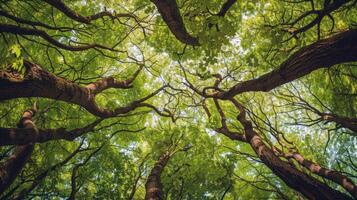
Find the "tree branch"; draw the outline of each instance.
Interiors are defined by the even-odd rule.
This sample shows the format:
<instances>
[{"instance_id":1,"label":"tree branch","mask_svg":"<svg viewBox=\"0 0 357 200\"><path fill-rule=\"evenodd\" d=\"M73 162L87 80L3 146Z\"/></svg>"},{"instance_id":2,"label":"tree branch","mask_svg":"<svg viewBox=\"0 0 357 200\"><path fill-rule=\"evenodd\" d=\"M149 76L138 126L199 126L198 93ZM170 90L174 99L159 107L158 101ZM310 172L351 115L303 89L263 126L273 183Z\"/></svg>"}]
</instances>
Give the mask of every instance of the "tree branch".
<instances>
[{"instance_id":1,"label":"tree branch","mask_svg":"<svg viewBox=\"0 0 357 200\"><path fill-rule=\"evenodd\" d=\"M349 62L357 61L357 54L355 53L357 50L357 29L350 29L352 30L345 31L326 39L318 41L302 48L293 54L284 62L278 68L255 79L248 80L237 84L227 91L221 92L211 95L212 96L223 99L228 99L244 92L257 91L262 91L267 92L286 83L293 81L314 71L321 68L328 68L334 65Z\"/></svg>"},{"instance_id":2,"label":"tree branch","mask_svg":"<svg viewBox=\"0 0 357 200\"><path fill-rule=\"evenodd\" d=\"M150 1L154 3L162 17L164 21L167 25L170 30L178 40L185 44L192 45L196 46L200 44L197 38L190 35L187 31L183 22L183 20L178 7L176 0L152 0Z\"/></svg>"},{"instance_id":3,"label":"tree branch","mask_svg":"<svg viewBox=\"0 0 357 200\"><path fill-rule=\"evenodd\" d=\"M34 144L30 143L30 144L20 146L16 146L16 147L13 153L5 162L1 164L0 169L0 193L4 192L11 185L23 168L30 158L34 149ZM19 124L20 129L21 128L29 128L37 130L36 129L36 127L32 120L33 117L37 111L36 105L35 107L34 105L34 109L30 109L25 111L23 114Z\"/></svg>"}]
</instances>

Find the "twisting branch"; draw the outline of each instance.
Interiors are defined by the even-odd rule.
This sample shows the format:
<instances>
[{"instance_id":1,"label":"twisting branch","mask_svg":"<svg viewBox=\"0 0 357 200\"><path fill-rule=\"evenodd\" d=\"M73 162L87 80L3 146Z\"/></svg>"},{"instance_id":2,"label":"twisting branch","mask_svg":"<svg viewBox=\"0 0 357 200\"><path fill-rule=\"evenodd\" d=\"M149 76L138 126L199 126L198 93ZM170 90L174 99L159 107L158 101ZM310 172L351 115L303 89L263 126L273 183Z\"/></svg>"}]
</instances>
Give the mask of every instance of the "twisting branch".
<instances>
[{"instance_id":1,"label":"twisting branch","mask_svg":"<svg viewBox=\"0 0 357 200\"><path fill-rule=\"evenodd\" d=\"M88 84L86 87L87 88L94 94L98 94L107 89L113 88L117 88L126 89L131 88L134 86L132 84L133 82L139 74L141 70L142 70L144 66L142 64L137 71L132 75L132 77L126 80L120 81L114 79L114 77L105 77L93 83Z\"/></svg>"},{"instance_id":2,"label":"twisting branch","mask_svg":"<svg viewBox=\"0 0 357 200\"><path fill-rule=\"evenodd\" d=\"M139 107L148 107L148 104L142 104L146 101L165 89L167 85L163 86L142 98L134 101L123 107L119 107L113 110L104 109L99 107L96 103L95 98L98 93L110 88L115 88L124 89L129 88L135 78L138 74L138 70L134 75L135 76L125 81L116 81L112 78L104 78L96 82L83 87L67 80L56 76L44 70L38 65L25 60L24 65L26 69L25 77L23 79L12 72L1 70L0 73L0 100L28 97L41 97L64 101L66 102L75 104L81 106L94 115L103 118L114 117L121 114L125 114Z\"/></svg>"},{"instance_id":3,"label":"twisting branch","mask_svg":"<svg viewBox=\"0 0 357 200\"><path fill-rule=\"evenodd\" d=\"M268 167L290 187L301 193L308 198L313 199L320 198L331 199L351 199L350 197L338 191L331 188L317 179L304 173L297 169L289 163L282 160L279 156L275 154L274 150L271 148L264 142L259 133L254 130L253 125L251 121L247 119L246 112L244 106L236 100L232 98L233 99L229 99L238 110L240 112L237 119L242 125L244 129L245 141L242 141L247 143L251 146L258 156L263 163ZM222 126L226 126L225 117L221 110L217 100L216 99L215 104L218 109L223 120L221 119Z\"/></svg>"},{"instance_id":4,"label":"twisting branch","mask_svg":"<svg viewBox=\"0 0 357 200\"><path fill-rule=\"evenodd\" d=\"M344 175L340 172L323 167L311 161L306 159L300 154L296 152L292 153L288 153L283 156L287 158L287 159L292 158L298 162L301 165L313 173L330 180L336 183L341 186L347 191L355 198L357 198L357 187L353 182L353 181Z\"/></svg>"},{"instance_id":5,"label":"twisting branch","mask_svg":"<svg viewBox=\"0 0 357 200\"><path fill-rule=\"evenodd\" d=\"M305 32L312 28L316 25L318 26L317 31L319 40L321 35L320 30L320 26L321 22L326 16L330 18L333 23L331 30L333 30L334 26L334 20L331 14L333 12L339 9L347 4L348 3L353 1L351 0L324 0L324 5L323 9L319 10L315 10L315 9L312 3L312 10L306 12L301 15L296 19L291 22L283 24L283 25L287 25L291 26L288 31L295 37L297 34ZM292 27L297 24L304 19L310 16L311 15L316 15L316 17L310 22L301 28L295 29Z\"/></svg>"},{"instance_id":6,"label":"twisting branch","mask_svg":"<svg viewBox=\"0 0 357 200\"><path fill-rule=\"evenodd\" d=\"M332 110L325 106L321 101L317 99L318 101L324 109L324 110L327 109L327 111L323 111L319 109L307 101L299 95L294 94L294 92L288 90L289 94L279 93L283 97L288 97L283 99L291 103L288 104L298 109L303 109L309 111L316 114L319 117L316 119L312 119L308 122L307 123L308 126L322 122L326 123L333 122L337 124L339 128L342 127L348 129L352 131L351 135L356 135L357 133L357 118L347 117L332 113ZM313 97L317 97L313 94L312 95Z\"/></svg>"},{"instance_id":7,"label":"twisting branch","mask_svg":"<svg viewBox=\"0 0 357 200\"><path fill-rule=\"evenodd\" d=\"M296 165L297 161L298 165L323 178L329 179L342 187L354 197L357 195L357 188L353 181L346 176L341 172L331 169L326 168L321 165L310 160L306 159L299 153L298 149L294 146L288 146L283 143L285 141L281 141L280 137L275 137L277 141L283 148L281 150L272 144L272 149L275 153L277 155L284 158L289 161L292 165ZM281 132L272 126L268 119L264 120L269 122L268 123L263 123L269 127L269 132ZM295 102L296 99L292 99L292 102ZM258 129L259 124L255 123ZM284 147L286 147L287 151L284 151ZM293 145L293 143L289 142L290 145ZM263 119L259 119L259 117L256 118L263 121ZM301 96L297 94L299 98ZM264 116L264 111L262 111ZM292 162L295 160L296 162ZM284 137L281 138L285 139Z\"/></svg>"},{"instance_id":8,"label":"twisting branch","mask_svg":"<svg viewBox=\"0 0 357 200\"><path fill-rule=\"evenodd\" d=\"M234 99L229 99L236 107L240 112L237 119L243 126L247 140L256 153L266 166L267 166L279 177L290 187L301 193L306 197L310 199L316 199L320 198L327 199L351 199L350 197L338 191L331 188L317 179L302 172L298 170L292 166L288 163L282 160L276 155L272 149L267 146L259 135L254 129L251 121L247 119L245 109L243 105Z\"/></svg>"},{"instance_id":9,"label":"twisting branch","mask_svg":"<svg viewBox=\"0 0 357 200\"><path fill-rule=\"evenodd\" d=\"M188 80L186 72L181 63L179 61L179 65L182 70L186 82L184 84L191 89L197 94L205 98L216 98L224 100L229 99L239 94L257 91L267 92L280 86L300 78L316 70L323 68L329 68L335 65L344 63L357 61L357 54L353 53L357 51L357 29L353 29L341 32L329 38L321 40L306 46L295 52L276 69L264 74L257 78L243 81L236 84L227 91L220 89L216 84L213 86L207 87L202 90L196 87ZM208 91L212 91L209 94Z\"/></svg>"},{"instance_id":10,"label":"twisting branch","mask_svg":"<svg viewBox=\"0 0 357 200\"><path fill-rule=\"evenodd\" d=\"M233 132L229 130L226 122L226 117L217 99L214 99L214 102L221 119L221 126L223 126L214 130L222 134L233 140L239 140L237 141L247 142L245 134L240 133L236 132Z\"/></svg>"},{"instance_id":11,"label":"twisting branch","mask_svg":"<svg viewBox=\"0 0 357 200\"><path fill-rule=\"evenodd\" d=\"M237 84L227 91L221 92L219 91L209 96L224 99L228 99L233 97L238 94L251 91L269 91L284 84L295 80L321 68L328 68L334 65L349 62L357 61L357 54L355 53L357 50L357 30L351 29L340 33L324 40L320 40L302 48L293 54L276 69L257 78L241 82Z\"/></svg>"},{"instance_id":12,"label":"twisting branch","mask_svg":"<svg viewBox=\"0 0 357 200\"><path fill-rule=\"evenodd\" d=\"M338 115L330 113L317 113L320 115L321 119L327 122L334 122L342 127L349 129L355 133L355 134L352 135L357 135L357 118L351 118Z\"/></svg>"},{"instance_id":13,"label":"twisting branch","mask_svg":"<svg viewBox=\"0 0 357 200\"><path fill-rule=\"evenodd\" d=\"M29 25L35 27L42 27L48 29L55 30L68 31L73 30L72 28L68 27L54 27L44 23L36 21L32 21L20 18L10 14L7 12L3 10L0 10L0 15L12 20L18 23Z\"/></svg>"},{"instance_id":14,"label":"twisting branch","mask_svg":"<svg viewBox=\"0 0 357 200\"><path fill-rule=\"evenodd\" d=\"M4 192L13 182L17 176L22 170L25 165L30 158L34 149L34 144L30 143L30 144L20 146L16 146L16 147L13 153L5 162L1 164L0 169L0 193ZM35 125L32 120L33 117L37 111L37 106L36 103L33 109L26 110L23 114L21 119L19 123L19 128L27 128L36 130L37 129Z\"/></svg>"}]
</instances>

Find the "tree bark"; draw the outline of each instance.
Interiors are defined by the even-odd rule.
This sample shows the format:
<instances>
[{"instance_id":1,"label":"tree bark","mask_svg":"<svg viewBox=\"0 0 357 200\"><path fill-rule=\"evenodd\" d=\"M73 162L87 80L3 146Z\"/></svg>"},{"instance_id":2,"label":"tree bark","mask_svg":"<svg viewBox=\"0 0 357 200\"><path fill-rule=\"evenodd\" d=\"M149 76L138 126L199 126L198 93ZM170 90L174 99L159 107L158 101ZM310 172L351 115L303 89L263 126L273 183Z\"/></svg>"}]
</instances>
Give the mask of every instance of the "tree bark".
<instances>
[{"instance_id":1,"label":"tree bark","mask_svg":"<svg viewBox=\"0 0 357 200\"><path fill-rule=\"evenodd\" d=\"M26 128L0 128L0 146L11 145L23 145L31 143L42 143L53 140L62 140L60 139L71 141L80 136L91 131L103 120L99 119L84 127L75 129L68 131L63 128L55 129L48 129Z\"/></svg>"},{"instance_id":2,"label":"tree bark","mask_svg":"<svg viewBox=\"0 0 357 200\"><path fill-rule=\"evenodd\" d=\"M349 199L353 199L347 195L336 190L323 183L317 179L302 172L298 170L287 162L280 159L264 142L259 135L253 128L252 123L246 119L245 111L243 107L240 103L233 99L232 98L232 103L239 109L240 113L236 119L243 125L245 134L248 142L253 149L259 157L262 162L268 167L282 180L291 188L299 192L307 198L310 199L322 199L331 200L342 199L340 200Z\"/></svg>"},{"instance_id":3,"label":"tree bark","mask_svg":"<svg viewBox=\"0 0 357 200\"><path fill-rule=\"evenodd\" d=\"M16 146L16 149L15 149L13 154L1 165L0 170L0 193L4 192L14 181L25 165L30 158L34 149L34 144L30 143L30 144L20 146ZM36 114L36 110L32 109L29 110L25 111L20 121L19 126L20 127L37 129L32 121L32 117Z\"/></svg>"},{"instance_id":4,"label":"tree bark","mask_svg":"<svg viewBox=\"0 0 357 200\"><path fill-rule=\"evenodd\" d=\"M303 156L298 153L292 153L292 154L288 156L293 158L300 164L310 171L320 176L330 180L338 184L344 188L347 191L355 198L357 198L357 188L353 181L339 172L334 170L328 169L325 168L309 160L306 160Z\"/></svg>"},{"instance_id":5,"label":"tree bark","mask_svg":"<svg viewBox=\"0 0 357 200\"><path fill-rule=\"evenodd\" d=\"M29 61L25 61L24 64L26 71L24 78L19 78L17 74L10 73L6 71L0 71L0 101L17 98L30 97L41 97L64 101L78 105L84 108L93 115L103 118L114 117L118 115L127 113L139 107L149 107L151 106L142 102L154 96L168 86L163 86L157 90L143 98L132 102L128 105L124 107L119 107L113 110L104 109L98 106L95 100L95 96L99 93L110 88L119 88L123 89L130 88L133 81L139 72L135 73L133 78L123 81L117 81L111 77L107 77L83 87L60 77L58 77L44 70L39 66Z\"/></svg>"},{"instance_id":6,"label":"tree bark","mask_svg":"<svg viewBox=\"0 0 357 200\"><path fill-rule=\"evenodd\" d=\"M357 120L356 118L352 118L341 116L335 114L323 113L318 113L324 121L329 122L334 122L345 128L349 129L357 134Z\"/></svg>"},{"instance_id":7,"label":"tree bark","mask_svg":"<svg viewBox=\"0 0 357 200\"><path fill-rule=\"evenodd\" d=\"M293 81L314 71L321 68L328 68L334 65L349 62L357 61L357 29L352 29L340 33L326 39L320 40L302 48L290 56L285 62L281 64L279 68L263 75L258 78L240 82L227 91L215 93L214 97L222 99L228 99L245 92L258 91L267 92L286 83Z\"/></svg>"},{"instance_id":8,"label":"tree bark","mask_svg":"<svg viewBox=\"0 0 357 200\"><path fill-rule=\"evenodd\" d=\"M163 194L161 181L161 177L160 177L163 170L170 158L170 153L171 152L167 151L163 154L162 154L155 164L152 170L151 171L149 176L145 185L146 192L145 196L145 200L162 200L163 198Z\"/></svg>"},{"instance_id":9,"label":"tree bark","mask_svg":"<svg viewBox=\"0 0 357 200\"><path fill-rule=\"evenodd\" d=\"M226 16L225 15L228 11L237 1L238 0L227 0L222 6L220 10L216 15L222 17Z\"/></svg>"},{"instance_id":10,"label":"tree bark","mask_svg":"<svg viewBox=\"0 0 357 200\"><path fill-rule=\"evenodd\" d=\"M152 0L150 1L154 3L162 17L164 21L167 25L170 30L178 40L185 44L190 45L199 45L199 42L197 38L190 35L187 31L183 22L183 20L178 7L176 0Z\"/></svg>"}]
</instances>

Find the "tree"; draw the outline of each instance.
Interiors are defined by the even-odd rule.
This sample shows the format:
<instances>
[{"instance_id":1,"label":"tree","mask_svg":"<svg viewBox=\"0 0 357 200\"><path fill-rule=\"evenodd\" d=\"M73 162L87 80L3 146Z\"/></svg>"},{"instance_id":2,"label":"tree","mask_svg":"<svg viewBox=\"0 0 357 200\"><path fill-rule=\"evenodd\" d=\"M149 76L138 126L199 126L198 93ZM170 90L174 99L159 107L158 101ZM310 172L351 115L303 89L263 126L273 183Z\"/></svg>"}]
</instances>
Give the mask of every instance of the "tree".
<instances>
[{"instance_id":1,"label":"tree","mask_svg":"<svg viewBox=\"0 0 357 200\"><path fill-rule=\"evenodd\" d=\"M34 198L57 199L263 199L357 199L357 165L356 161L357 109L356 99L357 81L356 69L357 55L357 0L292 1L270 0L245 2L233 0L212 1L180 0L83 1L49 0L21 1L5 0L0 3L0 56L0 160L0 199L29 199Z\"/></svg>"}]
</instances>

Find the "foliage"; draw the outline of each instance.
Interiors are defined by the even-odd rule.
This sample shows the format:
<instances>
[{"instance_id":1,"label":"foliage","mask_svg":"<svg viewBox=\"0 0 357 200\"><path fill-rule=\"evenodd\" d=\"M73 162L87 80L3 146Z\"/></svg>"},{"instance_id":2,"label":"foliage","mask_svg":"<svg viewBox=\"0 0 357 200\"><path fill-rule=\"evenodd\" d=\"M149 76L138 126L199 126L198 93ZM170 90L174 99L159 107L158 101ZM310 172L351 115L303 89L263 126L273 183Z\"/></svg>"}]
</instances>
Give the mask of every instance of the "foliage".
<instances>
[{"instance_id":1,"label":"foliage","mask_svg":"<svg viewBox=\"0 0 357 200\"><path fill-rule=\"evenodd\" d=\"M68 161L49 171L45 178L31 191L26 195L26 199L67 199L74 190L77 199L142 199L145 195L145 183L157 159L173 144L177 144L177 152L170 159L161 176L164 196L168 199L302 199L303 195L289 187L261 161L249 144L232 140L215 130L222 126L222 118L212 98L205 98L190 88L190 84L199 89L213 86L219 73L223 77L219 85L221 90L227 90L238 83L259 77L265 73L279 69L279 65L295 52L303 47L353 27L357 21L356 1L351 1L322 19L319 25L296 35L291 32L310 23L315 15L308 16L295 24L290 23L310 9L313 2L316 10L324 8L323 1L284 1L279 0L249 1L237 1L223 17L215 15L226 1L177 0L179 10L188 33L198 39L200 45L187 45L177 40L152 2L139 0L116 1L112 0L80 1L62 1L82 17L105 11L130 14L136 17L103 17L86 24L74 20L44 1L24 1L6 0L1 2L0 9L22 19L46 24L52 27L34 26L17 22L1 14L0 24L8 24L45 31L58 42L74 47L91 44L100 44L110 49L92 48L81 51L66 50L48 42L45 38L34 35L14 34L0 30L0 60L1 70L20 74L22 79L27 77L24 59L36 63L48 72L83 87L104 77L113 77L117 80L128 80L138 69L143 68L129 89L112 88L99 93L95 98L97 105L102 108L113 109L125 106L152 93L163 85L170 86L144 102L157 108L139 107L129 112L105 119L91 131L71 141L57 140L36 144L30 160L11 186L2 195L4 199L16 196L23 189L27 189L38 175L65 159L78 148L82 149ZM244 105L250 119L267 146L277 148L286 153L296 150L307 159L326 167L338 171L357 182L357 133L336 122L323 120L309 105L322 112L357 119L357 75L356 63L348 62L321 69L267 92L256 91L239 94L234 97ZM33 121L38 129L59 129L72 130L86 126L99 118L80 105L49 98L33 97L2 100L0 106L0 126L5 128L16 127L24 111L37 103L40 108ZM237 118L240 111L228 101L221 99L219 103L224 111L229 129L243 134L244 128ZM329 187L347 193L340 185L321 177L292 161L291 165L312 177L325 181ZM1 146L0 153L3 163L13 152L14 146ZM159 115L167 110L174 114L173 118ZM208 92L215 92L214 88L208 88ZM71 185L75 180L76 188Z\"/></svg>"}]
</instances>

